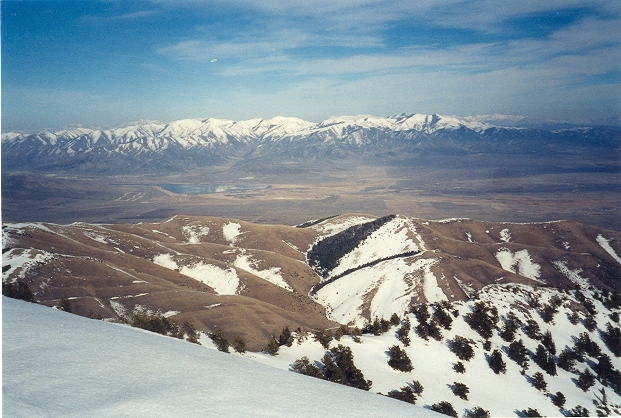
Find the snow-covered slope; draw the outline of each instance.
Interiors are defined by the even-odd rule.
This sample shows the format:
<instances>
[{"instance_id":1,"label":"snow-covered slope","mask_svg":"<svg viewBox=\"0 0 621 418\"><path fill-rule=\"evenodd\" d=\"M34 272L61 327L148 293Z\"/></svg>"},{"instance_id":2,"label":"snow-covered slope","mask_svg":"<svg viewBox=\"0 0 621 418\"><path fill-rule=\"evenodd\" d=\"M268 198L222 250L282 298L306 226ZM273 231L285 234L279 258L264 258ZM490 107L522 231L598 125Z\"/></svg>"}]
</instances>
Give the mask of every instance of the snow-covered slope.
<instances>
[{"instance_id":1,"label":"snow-covered slope","mask_svg":"<svg viewBox=\"0 0 621 418\"><path fill-rule=\"evenodd\" d=\"M358 344L348 335L341 337L340 341L331 340L330 349L340 344L351 348L355 364L372 383L371 391L387 394L390 390L397 390L418 380L424 389L415 404L427 407L443 401L451 402L459 416L477 406L489 410L492 416L525 416L520 412L529 408L537 409L542 416L564 416L579 404L595 415L596 407L592 401L602 401L601 388L605 390L612 416L617 416L621 409L621 396L598 380L586 392L576 386L578 373L588 369L595 375L599 356L587 355L585 361L576 363L574 373L556 367L556 375L550 375L534 362L534 354L541 341L527 336L523 326L517 330L513 341L522 340L528 351L528 365L523 375L519 365L508 357L509 342L502 339L499 334L509 313L515 314L524 324L531 319L540 327L541 335L550 330L556 349L553 358L558 364L558 355L567 348L573 348L581 334L587 334L610 359L617 370L621 368L621 362L601 338L609 323L619 328L619 324L609 317L610 313L621 312L619 308L609 309L593 296L601 293L586 291L581 292L595 309L596 328L590 331L584 325L588 314L574 292L564 292L549 288L537 288L521 285L492 285L483 289L474 300L449 304L447 311L453 320L449 330L441 328L442 337L438 340L433 338L423 339L414 328L420 323L412 313L400 318L409 320L413 329L407 333L411 341L408 347L396 338L397 326L382 335L363 334ZM289 347L281 347L277 356L262 354L250 354L252 359L288 370L293 362L305 356L312 361L320 361L327 351L310 335ZM499 321L494 327L489 351L482 348L485 340L466 323L465 316L472 311L476 302L483 302L498 309ZM474 358L463 362L466 373L459 373L452 368L460 359L448 348L457 335L470 340L474 351ZM411 359L413 371L405 372L393 369L388 364L390 346L398 345ZM489 357L495 349L499 350L506 365L506 372L497 374L488 366ZM561 302L558 311L550 322L545 322L541 314L543 308L557 299ZM455 382L466 384L470 391L467 401L451 392ZM538 372L542 373L548 389L541 391L531 385L531 377ZM563 410L552 403L553 395L560 392L567 398ZM575 312L580 318L575 325L569 319ZM435 308L430 307L429 312L433 315Z\"/></svg>"},{"instance_id":2,"label":"snow-covered slope","mask_svg":"<svg viewBox=\"0 0 621 418\"><path fill-rule=\"evenodd\" d=\"M367 392L306 377L168 337L126 327L88 319L40 306L2 297L3 326L2 330L3 344L3 416L10 417L186 417L203 416L256 417L260 416L327 417L371 416L377 417L438 416L434 412Z\"/></svg>"}]
</instances>

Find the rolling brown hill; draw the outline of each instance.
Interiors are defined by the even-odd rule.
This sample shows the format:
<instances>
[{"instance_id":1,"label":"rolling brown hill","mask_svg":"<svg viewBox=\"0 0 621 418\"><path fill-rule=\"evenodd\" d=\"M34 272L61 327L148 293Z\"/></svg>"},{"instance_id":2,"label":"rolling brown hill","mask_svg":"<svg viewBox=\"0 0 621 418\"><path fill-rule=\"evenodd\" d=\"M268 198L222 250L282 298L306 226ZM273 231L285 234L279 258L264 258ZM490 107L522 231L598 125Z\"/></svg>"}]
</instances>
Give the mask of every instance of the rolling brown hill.
<instances>
[{"instance_id":1,"label":"rolling brown hill","mask_svg":"<svg viewBox=\"0 0 621 418\"><path fill-rule=\"evenodd\" d=\"M272 334L278 335L283 327L311 329L337 326L338 322L357 326L374 316L387 317L393 312L401 314L416 303L467 299L486 285L496 283L521 283L535 286L621 288L621 233L571 222L512 224L482 222L464 219L428 221L395 215L381 218L365 215L350 214L307 223L303 226L264 225L224 218L177 216L160 223L116 224L70 224L28 223L3 225L3 280L26 282L40 304L57 307L62 299L70 300L72 312L116 322L136 309L160 312L176 322L191 321L200 331L213 332L221 328L227 337L243 336L251 350L261 349Z\"/></svg>"}]
</instances>

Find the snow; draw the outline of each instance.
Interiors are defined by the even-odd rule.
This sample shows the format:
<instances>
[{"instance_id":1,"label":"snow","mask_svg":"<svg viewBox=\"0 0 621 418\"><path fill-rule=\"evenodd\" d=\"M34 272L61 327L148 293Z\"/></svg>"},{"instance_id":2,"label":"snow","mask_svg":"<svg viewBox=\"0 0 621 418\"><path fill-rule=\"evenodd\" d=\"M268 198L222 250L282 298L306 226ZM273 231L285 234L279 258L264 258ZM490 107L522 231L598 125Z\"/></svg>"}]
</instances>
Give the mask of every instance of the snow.
<instances>
[{"instance_id":1,"label":"snow","mask_svg":"<svg viewBox=\"0 0 621 418\"><path fill-rule=\"evenodd\" d=\"M201 225L186 225L182 227L182 232L184 236L188 241L189 244L199 244L201 241L201 237L207 236L210 230L209 227Z\"/></svg>"},{"instance_id":2,"label":"snow","mask_svg":"<svg viewBox=\"0 0 621 418\"><path fill-rule=\"evenodd\" d=\"M338 322L358 326L362 326L365 320L362 313L366 306L370 311L370 317L390 318L393 313L401 314L409 309L412 296L420 287L426 300L430 302L448 300L437 284L437 279L431 269L437 260L433 259L415 259L398 258L379 263L370 267L357 270L330 283L319 289L315 295L316 301L326 308L328 318Z\"/></svg>"},{"instance_id":3,"label":"snow","mask_svg":"<svg viewBox=\"0 0 621 418\"><path fill-rule=\"evenodd\" d=\"M257 269L257 262L251 259L249 255L242 255L237 256L236 260L234 262L234 266L240 269L244 270L280 287L292 292L293 290L289 284L285 281L280 272L282 267L273 267L268 269L260 270Z\"/></svg>"},{"instance_id":4,"label":"snow","mask_svg":"<svg viewBox=\"0 0 621 418\"><path fill-rule=\"evenodd\" d=\"M556 260L551 262L561 273L571 281L576 284L583 288L588 288L590 285L588 278L584 278L579 274L584 271L580 268L576 269L571 269L567 266L567 262L560 260Z\"/></svg>"},{"instance_id":5,"label":"snow","mask_svg":"<svg viewBox=\"0 0 621 418\"><path fill-rule=\"evenodd\" d=\"M316 230L320 235L321 238L337 234L352 226L358 225L364 223L374 220L375 218L366 216L350 215L346 215L335 218L329 219L318 224L311 226L311 228Z\"/></svg>"},{"instance_id":6,"label":"snow","mask_svg":"<svg viewBox=\"0 0 621 418\"><path fill-rule=\"evenodd\" d=\"M238 356L224 353L172 338L120 325L88 319L45 307L3 297L3 415L15 417L61 416L66 417L110 417L201 416L254 417L264 416L327 417L371 416L376 417L439 416L431 411L369 392L299 375Z\"/></svg>"},{"instance_id":7,"label":"snow","mask_svg":"<svg viewBox=\"0 0 621 418\"><path fill-rule=\"evenodd\" d=\"M596 239L599 245L613 258L619 263L621 264L621 257L618 256L615 251L610 245L610 241L613 239L609 240L605 238L600 234L599 234Z\"/></svg>"},{"instance_id":8,"label":"snow","mask_svg":"<svg viewBox=\"0 0 621 418\"><path fill-rule=\"evenodd\" d=\"M533 262L527 250L525 249L512 253L508 248L503 248L496 253L496 258L503 269L535 280L539 280L540 274L540 266L536 263Z\"/></svg>"},{"instance_id":9,"label":"snow","mask_svg":"<svg viewBox=\"0 0 621 418\"><path fill-rule=\"evenodd\" d=\"M13 248L2 255L2 261L3 271L6 266L10 266L7 270L2 273L3 280L11 278L13 282L18 278L24 278L29 269L39 264L44 264L54 259L54 254L42 250ZM15 273L17 277L12 277Z\"/></svg>"},{"instance_id":10,"label":"snow","mask_svg":"<svg viewBox=\"0 0 621 418\"><path fill-rule=\"evenodd\" d=\"M356 343L348 336L343 336L339 342L332 340L331 347L341 344L350 347L354 355L354 363L372 383L371 391L383 393L399 388L416 379L424 386L422 396L418 397L417 405L428 406L441 401L449 401L461 417L464 410L479 406L490 411L491 416L517 416L516 412L529 408L537 409L543 416L564 416L546 395L533 387L526 378L539 371L543 373L550 393L562 392L568 398L565 408L570 409L580 404L595 415L595 408L592 401L597 396L602 385L598 383L585 393L575 385L576 375L557 367L558 375L554 377L547 374L530 359L526 376L521 375L519 366L507 357L505 349L510 344L501 339L496 331L490 340L493 348L500 349L507 368L506 374L495 374L488 365L486 355L491 354L482 348L483 339L462 320L475 304L475 300L451 304L459 312L450 330L442 329L443 338L440 342L431 338L427 341L419 337L414 330L410 331L411 344L407 348L395 338L395 327L380 336L362 335L360 344ZM527 285L488 285L479 294L479 299L497 306L501 319L511 311L523 321L533 318L539 325L542 333L549 329L552 333L558 353L567 346L574 346L573 338L586 330L583 324L572 325L567 316L573 312L569 302L577 303L571 292L567 294L551 288L534 288ZM310 337L299 345L295 344L290 348L282 347L276 357L263 354L250 354L258 361L286 369L297 359L306 356L311 360L320 360L326 351ZM453 365L460 359L448 349L448 340L452 340L457 334L475 342L475 357L469 361L464 361L466 373L461 375L452 370ZM542 303L549 303L550 299L559 296L565 300L551 323L546 323L533 311L525 312L518 308L527 305L529 297L535 297ZM397 345L406 351L414 367L410 373L393 370L387 363L388 359L387 350L393 345ZM593 301L598 312L596 317L600 330L609 321L607 309L588 292L586 296ZM467 402L454 395L449 386L455 382L465 383L470 389ZM515 340L522 339L528 351L535 352L539 342L528 337L519 329ZM617 365L618 360L601 340L599 332L595 331L589 335ZM609 404L621 404L621 397L606 387ZM575 365L581 371L593 365L592 360ZM419 323L414 315L409 315L410 322L414 328Z\"/></svg>"},{"instance_id":11,"label":"snow","mask_svg":"<svg viewBox=\"0 0 621 418\"><path fill-rule=\"evenodd\" d=\"M234 245L236 241L238 236L240 235L240 231L241 225L237 223L231 222L229 222L223 226L223 234L225 238L230 244L230 245Z\"/></svg>"},{"instance_id":12,"label":"snow","mask_svg":"<svg viewBox=\"0 0 621 418\"><path fill-rule=\"evenodd\" d=\"M511 238L511 237L509 229L506 228L500 231L500 237L501 241L506 243L510 242Z\"/></svg>"},{"instance_id":13,"label":"snow","mask_svg":"<svg viewBox=\"0 0 621 418\"><path fill-rule=\"evenodd\" d=\"M337 267L330 272L332 276L338 275L348 270L373 261L400 254L420 250L420 247L413 241L411 237L416 231L415 226L411 220L399 217L392 220L382 226L359 244L357 248L341 258Z\"/></svg>"},{"instance_id":14,"label":"snow","mask_svg":"<svg viewBox=\"0 0 621 418\"><path fill-rule=\"evenodd\" d=\"M177 270L182 274L204 283L213 288L217 294L232 295L237 294L240 286L240 280L235 269L229 267L225 269L215 265L202 262L192 263L188 265L179 265L172 257L169 253L157 254L153 259L153 263L172 270Z\"/></svg>"}]
</instances>

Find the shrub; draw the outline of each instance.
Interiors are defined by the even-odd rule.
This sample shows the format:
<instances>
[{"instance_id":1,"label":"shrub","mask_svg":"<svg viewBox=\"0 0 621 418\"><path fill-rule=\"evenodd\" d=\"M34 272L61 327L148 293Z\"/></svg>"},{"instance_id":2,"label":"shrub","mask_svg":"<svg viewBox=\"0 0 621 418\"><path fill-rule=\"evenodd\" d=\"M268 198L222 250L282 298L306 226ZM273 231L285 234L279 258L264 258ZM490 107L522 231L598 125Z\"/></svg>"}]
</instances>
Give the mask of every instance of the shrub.
<instances>
[{"instance_id":1,"label":"shrub","mask_svg":"<svg viewBox=\"0 0 621 418\"><path fill-rule=\"evenodd\" d=\"M2 281L2 295L12 298L26 301L34 303L36 302L35 297L33 293L27 284L23 282L14 282Z\"/></svg>"},{"instance_id":2,"label":"shrub","mask_svg":"<svg viewBox=\"0 0 621 418\"><path fill-rule=\"evenodd\" d=\"M390 348L389 353L390 358L387 363L394 369L399 370L405 372L410 372L413 368L411 361L406 352L399 347L394 345Z\"/></svg>"},{"instance_id":3,"label":"shrub","mask_svg":"<svg viewBox=\"0 0 621 418\"><path fill-rule=\"evenodd\" d=\"M531 379L531 383L534 387L540 391L545 391L547 387L547 383L544 378L543 374L539 372L535 372L537 373L534 373Z\"/></svg>"},{"instance_id":4,"label":"shrub","mask_svg":"<svg viewBox=\"0 0 621 418\"><path fill-rule=\"evenodd\" d=\"M552 400L553 404L559 408L563 408L564 404L565 406L566 399L563 393L559 391L560 392L555 392L557 393L553 395Z\"/></svg>"},{"instance_id":5,"label":"shrub","mask_svg":"<svg viewBox=\"0 0 621 418\"><path fill-rule=\"evenodd\" d=\"M506 365L502 358L501 352L496 348L489 357L488 363L490 367L494 372L495 374L506 373Z\"/></svg>"},{"instance_id":6,"label":"shrub","mask_svg":"<svg viewBox=\"0 0 621 418\"><path fill-rule=\"evenodd\" d=\"M457 413L451 403L450 403L446 401L442 401L440 402L432 405L431 408L432 410L437 412L443 414L454 417L458 417Z\"/></svg>"},{"instance_id":7,"label":"shrub","mask_svg":"<svg viewBox=\"0 0 621 418\"><path fill-rule=\"evenodd\" d=\"M457 396L464 400L468 400L468 397L469 389L466 384L455 382L453 387L452 390L455 396Z\"/></svg>"},{"instance_id":8,"label":"shrub","mask_svg":"<svg viewBox=\"0 0 621 418\"><path fill-rule=\"evenodd\" d=\"M211 339L218 350L224 352L228 353L229 351L229 343L227 339L223 334L223 330L219 329L214 333L209 335L210 339Z\"/></svg>"},{"instance_id":9,"label":"shrub","mask_svg":"<svg viewBox=\"0 0 621 418\"><path fill-rule=\"evenodd\" d=\"M448 342L449 348L460 360L467 361L471 360L475 354L474 349L473 349L469 340L461 336L457 335L453 340Z\"/></svg>"},{"instance_id":10,"label":"shrub","mask_svg":"<svg viewBox=\"0 0 621 418\"><path fill-rule=\"evenodd\" d=\"M572 417L586 417L590 416L590 414L589 410L585 408L580 405L575 406L577 407L572 408L569 412L569 416Z\"/></svg>"},{"instance_id":11,"label":"shrub","mask_svg":"<svg viewBox=\"0 0 621 418\"><path fill-rule=\"evenodd\" d=\"M464 414L464 418L491 418L491 415L489 411L477 406L478 407L475 407L470 410L466 409Z\"/></svg>"},{"instance_id":12,"label":"shrub","mask_svg":"<svg viewBox=\"0 0 621 418\"><path fill-rule=\"evenodd\" d=\"M420 396L422 393L424 388L420 382L415 380L416 381L411 381L413 382L409 384L412 389L413 393Z\"/></svg>"},{"instance_id":13,"label":"shrub","mask_svg":"<svg viewBox=\"0 0 621 418\"><path fill-rule=\"evenodd\" d=\"M453 366L453 370L457 373L461 373L461 374L465 373L465 368L464 364L460 361L461 362L454 363Z\"/></svg>"},{"instance_id":14,"label":"shrub","mask_svg":"<svg viewBox=\"0 0 621 418\"><path fill-rule=\"evenodd\" d=\"M62 300L61 298L58 308L59 310L70 313L72 312L72 305L70 300L65 298L63 298Z\"/></svg>"},{"instance_id":15,"label":"shrub","mask_svg":"<svg viewBox=\"0 0 621 418\"><path fill-rule=\"evenodd\" d=\"M400 390L393 390L388 392L387 396L396 399L413 404L415 404L417 399L410 386L407 385L400 388Z\"/></svg>"},{"instance_id":16,"label":"shrub","mask_svg":"<svg viewBox=\"0 0 621 418\"><path fill-rule=\"evenodd\" d=\"M242 354L246 352L246 343L244 339L240 336L236 336L233 341L232 344L233 349L238 353Z\"/></svg>"},{"instance_id":17,"label":"shrub","mask_svg":"<svg viewBox=\"0 0 621 418\"><path fill-rule=\"evenodd\" d=\"M521 411L524 417L542 417L538 411L536 410L538 409L529 408L525 410L523 410Z\"/></svg>"}]
</instances>

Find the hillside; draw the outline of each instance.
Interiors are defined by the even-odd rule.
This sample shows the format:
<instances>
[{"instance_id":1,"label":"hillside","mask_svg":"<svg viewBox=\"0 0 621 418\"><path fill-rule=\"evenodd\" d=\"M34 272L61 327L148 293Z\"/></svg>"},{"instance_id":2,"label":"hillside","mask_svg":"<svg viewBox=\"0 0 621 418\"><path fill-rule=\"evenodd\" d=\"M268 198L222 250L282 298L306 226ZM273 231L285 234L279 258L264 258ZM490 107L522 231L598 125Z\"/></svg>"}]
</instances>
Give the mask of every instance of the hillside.
<instances>
[{"instance_id":1,"label":"hillside","mask_svg":"<svg viewBox=\"0 0 621 418\"><path fill-rule=\"evenodd\" d=\"M565 288L592 286L610 290L619 288L621 243L621 233L570 222L531 224L504 224L462 220L428 221L400 216L377 218L366 215L342 215L301 227L255 224L231 219L177 216L165 222L109 225L76 223L69 225L29 223L3 225L3 281L27 283L40 303L56 307L64 300L69 300L73 313L115 321L126 319L137 310L159 312L179 323L190 321L199 331L214 332L221 328L229 339L242 335L251 350L262 349L271 335L280 333L283 327L310 329L335 327L341 324L360 326L377 316L388 319L393 313L402 314L421 302L466 301L487 284L514 283ZM312 254L319 254L320 258L313 261ZM330 262L323 254L334 256Z\"/></svg>"},{"instance_id":2,"label":"hillside","mask_svg":"<svg viewBox=\"0 0 621 418\"><path fill-rule=\"evenodd\" d=\"M73 417L95 416L99 417L210 416L243 417L254 416L335 417L361 416L402 417L413 413L417 416L437 416L433 412L370 393L301 376L251 361L139 330L84 318L32 304L2 297L3 331L3 416L20 417L54 416Z\"/></svg>"}]
</instances>

